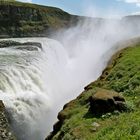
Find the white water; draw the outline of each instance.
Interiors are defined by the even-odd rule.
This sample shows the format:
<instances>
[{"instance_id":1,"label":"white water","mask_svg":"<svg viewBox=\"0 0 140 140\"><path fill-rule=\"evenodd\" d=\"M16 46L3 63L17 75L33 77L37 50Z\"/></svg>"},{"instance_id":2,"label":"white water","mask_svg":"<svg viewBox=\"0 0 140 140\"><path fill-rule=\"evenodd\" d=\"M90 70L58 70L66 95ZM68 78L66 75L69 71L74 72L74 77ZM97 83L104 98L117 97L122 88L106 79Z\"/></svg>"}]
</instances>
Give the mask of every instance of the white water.
<instances>
[{"instance_id":1,"label":"white water","mask_svg":"<svg viewBox=\"0 0 140 140\"><path fill-rule=\"evenodd\" d=\"M53 125L56 120L57 113L61 109L64 104L74 98L82 92L85 85L98 78L105 67L109 59L113 53L117 51L117 49L113 47L116 42L121 40L131 38L136 34L125 30L120 26L119 22L109 22L105 23L98 28L95 28L92 23L86 23L76 27L69 29L58 34L60 40L62 44L60 42L46 38L33 38L11 39L21 42L33 41L42 43L43 50L33 51L22 50L18 50L15 48L10 48L0 49L0 99L2 99L6 105L7 111L10 115L12 126L17 134L19 139L24 140L43 140L51 130Z\"/></svg>"}]
</instances>

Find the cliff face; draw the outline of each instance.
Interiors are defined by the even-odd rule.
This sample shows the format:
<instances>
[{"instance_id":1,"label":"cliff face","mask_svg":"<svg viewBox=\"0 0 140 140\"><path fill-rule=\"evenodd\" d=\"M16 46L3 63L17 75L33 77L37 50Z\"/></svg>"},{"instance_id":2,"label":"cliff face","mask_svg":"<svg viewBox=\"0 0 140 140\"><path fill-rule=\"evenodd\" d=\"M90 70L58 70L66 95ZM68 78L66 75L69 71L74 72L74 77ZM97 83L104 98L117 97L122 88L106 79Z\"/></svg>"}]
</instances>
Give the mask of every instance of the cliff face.
<instances>
[{"instance_id":1,"label":"cliff face","mask_svg":"<svg viewBox=\"0 0 140 140\"><path fill-rule=\"evenodd\" d=\"M16 140L16 139L10 129L10 128L7 118L5 111L5 109L4 105L2 101L0 101L0 140Z\"/></svg>"},{"instance_id":2,"label":"cliff face","mask_svg":"<svg viewBox=\"0 0 140 140\"><path fill-rule=\"evenodd\" d=\"M34 36L45 36L49 35L51 31L55 31L61 28L67 27L73 22L71 22L73 17L76 17L65 12L60 9L52 7L41 6L33 4L30 4L18 2L7 2L9 1L4 2L0 1L0 37L15 37Z\"/></svg>"},{"instance_id":3,"label":"cliff face","mask_svg":"<svg viewBox=\"0 0 140 140\"><path fill-rule=\"evenodd\" d=\"M98 80L85 87L85 91L74 100L65 105L62 111L58 115L59 120L54 126L54 130L45 140L76 140L74 139L83 140L101 140L106 139L104 140L135 139L140 139L140 124L139 126L140 118L140 74L139 70L140 66L139 67L140 61L140 47L139 38L137 41L134 39L129 42L124 44L129 47L120 51L113 56L107 67L102 74Z\"/></svg>"}]
</instances>

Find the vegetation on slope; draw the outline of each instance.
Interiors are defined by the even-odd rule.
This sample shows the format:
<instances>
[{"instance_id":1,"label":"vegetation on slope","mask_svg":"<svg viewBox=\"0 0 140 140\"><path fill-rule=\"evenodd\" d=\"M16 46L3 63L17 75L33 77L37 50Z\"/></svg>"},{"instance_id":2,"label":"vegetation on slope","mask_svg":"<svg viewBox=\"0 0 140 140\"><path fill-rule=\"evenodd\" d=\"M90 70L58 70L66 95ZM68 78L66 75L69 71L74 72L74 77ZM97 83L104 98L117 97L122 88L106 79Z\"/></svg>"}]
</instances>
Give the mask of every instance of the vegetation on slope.
<instances>
[{"instance_id":1,"label":"vegetation on slope","mask_svg":"<svg viewBox=\"0 0 140 140\"><path fill-rule=\"evenodd\" d=\"M112 60L104 71L101 77L96 81L85 87L85 91L76 99L65 105L63 110L58 114L59 122L54 126L54 130L51 135L46 139L49 140L88 140L140 140L140 70L140 44L132 47L127 48L119 52L113 56ZM122 94L126 101L127 106L129 107L131 111L123 112L122 113L115 111L111 113L107 113L100 116L93 115L89 110L90 106L89 101L89 97L96 93L100 89L105 89L118 92Z\"/></svg>"},{"instance_id":2,"label":"vegetation on slope","mask_svg":"<svg viewBox=\"0 0 140 140\"><path fill-rule=\"evenodd\" d=\"M51 31L57 30L63 27L68 27L71 23L72 18L76 16L72 16L66 12L65 12L58 8L52 7L42 6L34 4L24 3L10 0L6 1L0 0L0 37L14 37L33 36L44 36L50 34Z\"/></svg>"}]
</instances>

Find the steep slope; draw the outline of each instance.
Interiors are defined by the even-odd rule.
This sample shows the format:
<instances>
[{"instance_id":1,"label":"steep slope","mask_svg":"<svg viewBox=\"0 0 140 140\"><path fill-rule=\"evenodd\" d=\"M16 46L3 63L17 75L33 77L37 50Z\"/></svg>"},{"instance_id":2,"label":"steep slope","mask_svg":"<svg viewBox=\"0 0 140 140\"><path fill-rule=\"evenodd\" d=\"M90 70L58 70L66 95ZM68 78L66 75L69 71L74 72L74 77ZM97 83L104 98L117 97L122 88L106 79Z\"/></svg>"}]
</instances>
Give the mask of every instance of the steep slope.
<instances>
[{"instance_id":1,"label":"steep slope","mask_svg":"<svg viewBox=\"0 0 140 140\"><path fill-rule=\"evenodd\" d=\"M46 138L46 140L76 140L74 139L83 140L118 140L122 139L126 140L133 139L137 140L140 139L140 108L139 110L140 104L140 71L139 73L140 65L140 43L133 45L132 44L127 48L122 50L113 56L107 67L103 72L100 78L86 87L84 92L74 100L64 106L63 110L57 115L59 120L54 126L54 130L51 135ZM90 110L91 105L89 101L90 97L95 95L100 89L104 92L108 91L109 92L117 92L125 98L128 110L124 112L121 112L117 110L110 113L106 113L98 116L92 112Z\"/></svg>"},{"instance_id":2,"label":"steep slope","mask_svg":"<svg viewBox=\"0 0 140 140\"><path fill-rule=\"evenodd\" d=\"M47 36L52 31L54 31L58 29L70 26L72 23L72 18L75 18L76 21L76 16L73 16L65 12L58 8L52 7L42 6L34 4L24 3L12 1L0 1L0 37L14 37L33 36Z\"/></svg>"}]
</instances>

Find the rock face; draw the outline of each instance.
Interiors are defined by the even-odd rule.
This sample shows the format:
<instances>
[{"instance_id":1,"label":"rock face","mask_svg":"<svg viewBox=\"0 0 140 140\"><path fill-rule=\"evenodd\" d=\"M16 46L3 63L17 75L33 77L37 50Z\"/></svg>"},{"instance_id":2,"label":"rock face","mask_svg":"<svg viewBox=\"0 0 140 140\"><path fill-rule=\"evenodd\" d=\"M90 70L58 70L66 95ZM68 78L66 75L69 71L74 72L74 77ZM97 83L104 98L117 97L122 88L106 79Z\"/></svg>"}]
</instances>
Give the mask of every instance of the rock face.
<instances>
[{"instance_id":1,"label":"rock face","mask_svg":"<svg viewBox=\"0 0 140 140\"><path fill-rule=\"evenodd\" d=\"M109 112L113 112L113 111L117 110L121 112L127 110L126 103L125 105L125 100L119 93L107 90L100 89L102 90L97 91L97 93L96 93L90 97L90 111L94 113L96 115L101 115Z\"/></svg>"},{"instance_id":2,"label":"rock face","mask_svg":"<svg viewBox=\"0 0 140 140\"><path fill-rule=\"evenodd\" d=\"M5 109L4 105L2 101L0 101L0 140L16 140L15 136L13 134L10 130L10 128L7 118L6 119Z\"/></svg>"}]
</instances>

